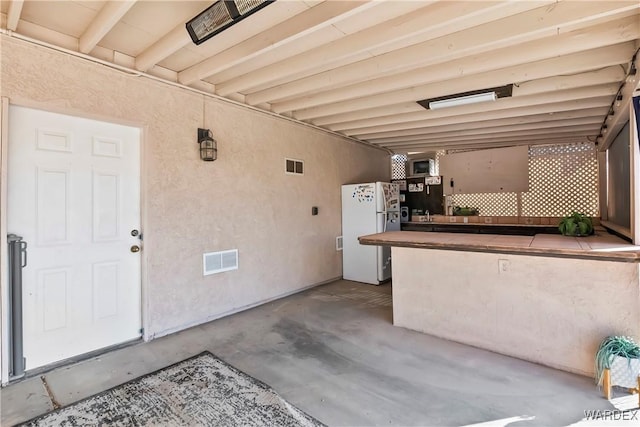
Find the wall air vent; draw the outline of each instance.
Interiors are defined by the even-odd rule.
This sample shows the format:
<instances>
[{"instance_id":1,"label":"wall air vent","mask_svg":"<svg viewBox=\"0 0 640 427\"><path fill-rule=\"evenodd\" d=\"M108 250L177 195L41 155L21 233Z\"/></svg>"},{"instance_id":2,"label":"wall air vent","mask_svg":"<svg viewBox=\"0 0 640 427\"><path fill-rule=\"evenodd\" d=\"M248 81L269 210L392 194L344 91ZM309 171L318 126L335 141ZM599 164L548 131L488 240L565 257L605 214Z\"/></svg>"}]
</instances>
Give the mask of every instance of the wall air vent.
<instances>
[{"instance_id":1,"label":"wall air vent","mask_svg":"<svg viewBox=\"0 0 640 427\"><path fill-rule=\"evenodd\" d=\"M207 253L203 254L203 274L204 276L238 269L238 249L224 251Z\"/></svg>"},{"instance_id":2,"label":"wall air vent","mask_svg":"<svg viewBox=\"0 0 640 427\"><path fill-rule=\"evenodd\" d=\"M303 175L304 173L304 161L300 160L285 158L285 174Z\"/></svg>"}]
</instances>

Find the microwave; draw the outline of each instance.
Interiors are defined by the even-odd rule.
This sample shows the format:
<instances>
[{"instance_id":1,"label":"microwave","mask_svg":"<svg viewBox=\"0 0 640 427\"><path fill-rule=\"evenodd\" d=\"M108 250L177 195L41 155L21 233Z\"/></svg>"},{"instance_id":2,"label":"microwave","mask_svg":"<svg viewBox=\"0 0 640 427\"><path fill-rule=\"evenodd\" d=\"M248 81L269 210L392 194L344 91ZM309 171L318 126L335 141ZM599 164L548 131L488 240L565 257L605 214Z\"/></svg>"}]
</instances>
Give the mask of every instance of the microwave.
<instances>
[{"instance_id":1,"label":"microwave","mask_svg":"<svg viewBox=\"0 0 640 427\"><path fill-rule=\"evenodd\" d=\"M435 160L432 158L421 157L423 158L408 158L406 165L406 173L407 177L422 177L431 176L435 175Z\"/></svg>"}]
</instances>

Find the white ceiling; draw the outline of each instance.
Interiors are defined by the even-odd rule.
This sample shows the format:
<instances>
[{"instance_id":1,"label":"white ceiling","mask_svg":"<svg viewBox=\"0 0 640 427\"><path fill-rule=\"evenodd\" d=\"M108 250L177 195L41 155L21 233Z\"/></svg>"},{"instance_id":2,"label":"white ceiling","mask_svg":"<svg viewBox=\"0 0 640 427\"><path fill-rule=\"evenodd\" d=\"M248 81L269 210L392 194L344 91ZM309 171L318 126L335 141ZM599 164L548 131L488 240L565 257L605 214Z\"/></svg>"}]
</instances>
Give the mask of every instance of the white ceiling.
<instances>
[{"instance_id":1,"label":"white ceiling","mask_svg":"<svg viewBox=\"0 0 640 427\"><path fill-rule=\"evenodd\" d=\"M1 5L3 32L32 38L317 126L399 152L429 151L441 148L491 147L524 144L575 142L599 139L601 149L619 126L631 92L638 87L639 75L628 77L631 61L640 46L640 1L386 1L278 0L197 47L192 43L184 24L214 2L206 1L65 1L5 0ZM415 101L505 85L513 84L513 96L486 103L427 111ZM615 106L618 90L624 99ZM612 104L616 114L609 116Z\"/></svg>"}]
</instances>

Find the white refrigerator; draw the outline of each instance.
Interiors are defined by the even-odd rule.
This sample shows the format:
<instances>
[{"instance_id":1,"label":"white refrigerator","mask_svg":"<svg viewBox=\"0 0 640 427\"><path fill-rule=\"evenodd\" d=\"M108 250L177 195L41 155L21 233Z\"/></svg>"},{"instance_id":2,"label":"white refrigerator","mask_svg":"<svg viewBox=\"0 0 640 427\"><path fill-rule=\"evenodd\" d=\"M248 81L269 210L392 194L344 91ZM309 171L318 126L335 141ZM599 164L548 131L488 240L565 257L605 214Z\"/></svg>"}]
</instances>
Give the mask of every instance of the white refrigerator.
<instances>
[{"instance_id":1,"label":"white refrigerator","mask_svg":"<svg viewBox=\"0 0 640 427\"><path fill-rule=\"evenodd\" d=\"M399 188L397 184L381 182L342 185L342 223L343 245L343 279L377 285L391 278L391 248L384 246L359 245L358 237L371 234L400 230L400 215Z\"/></svg>"}]
</instances>

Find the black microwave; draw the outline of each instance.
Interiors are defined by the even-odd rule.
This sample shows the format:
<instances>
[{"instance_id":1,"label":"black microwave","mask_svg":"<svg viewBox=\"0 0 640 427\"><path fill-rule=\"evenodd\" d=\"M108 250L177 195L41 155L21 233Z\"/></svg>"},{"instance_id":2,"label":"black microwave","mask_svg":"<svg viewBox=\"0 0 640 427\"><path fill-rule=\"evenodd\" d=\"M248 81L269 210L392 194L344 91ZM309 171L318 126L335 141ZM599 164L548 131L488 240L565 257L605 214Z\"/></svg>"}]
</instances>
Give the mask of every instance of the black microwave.
<instances>
[{"instance_id":1,"label":"black microwave","mask_svg":"<svg viewBox=\"0 0 640 427\"><path fill-rule=\"evenodd\" d=\"M435 160L432 158L411 158L407 160L406 167L406 173L407 177L422 177L431 176L435 175Z\"/></svg>"}]
</instances>

